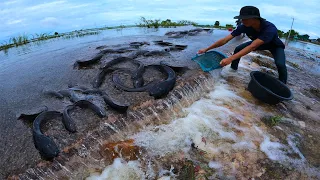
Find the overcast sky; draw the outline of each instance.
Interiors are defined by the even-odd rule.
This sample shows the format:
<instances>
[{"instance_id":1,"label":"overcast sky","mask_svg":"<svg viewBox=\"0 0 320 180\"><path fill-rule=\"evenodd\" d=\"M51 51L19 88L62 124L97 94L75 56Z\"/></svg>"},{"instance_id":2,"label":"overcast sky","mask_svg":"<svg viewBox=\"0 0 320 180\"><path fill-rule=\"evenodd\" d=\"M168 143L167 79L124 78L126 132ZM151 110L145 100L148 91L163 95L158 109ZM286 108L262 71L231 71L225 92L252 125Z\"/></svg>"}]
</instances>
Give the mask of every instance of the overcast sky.
<instances>
[{"instance_id":1,"label":"overcast sky","mask_svg":"<svg viewBox=\"0 0 320 180\"><path fill-rule=\"evenodd\" d=\"M65 32L85 28L120 25L131 25L139 22L139 19L142 15L148 19L170 19L175 21L180 20L190 20L202 24L213 24L218 20L222 26L228 23L234 24L234 16L238 15L241 7L247 5L254 5L260 9L261 16L273 23L281 30L286 31L290 29L292 18L296 18L292 27L301 34L307 33L313 38L320 38L320 0L265 0L261 1L237 0L220 1L216 0L89 0L6 0L1 0L0 5L0 42L23 33L30 34L50 32Z\"/></svg>"}]
</instances>

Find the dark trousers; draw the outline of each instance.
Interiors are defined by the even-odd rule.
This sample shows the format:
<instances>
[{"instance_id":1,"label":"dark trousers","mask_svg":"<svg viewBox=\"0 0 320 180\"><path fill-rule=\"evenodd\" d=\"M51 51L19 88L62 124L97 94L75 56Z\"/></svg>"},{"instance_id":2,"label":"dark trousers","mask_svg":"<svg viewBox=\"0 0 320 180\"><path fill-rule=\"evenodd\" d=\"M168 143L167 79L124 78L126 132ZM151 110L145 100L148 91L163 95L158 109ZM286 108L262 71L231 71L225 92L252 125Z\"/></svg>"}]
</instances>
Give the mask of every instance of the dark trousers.
<instances>
[{"instance_id":1,"label":"dark trousers","mask_svg":"<svg viewBox=\"0 0 320 180\"><path fill-rule=\"evenodd\" d=\"M285 83L287 82L287 71L285 63L286 60L285 57L284 49L281 47L273 47L268 44L264 44L260 46L255 50L269 50L273 56L274 58L275 63L277 67L279 76L279 80ZM252 42L253 41L249 41L240 45L235 48L234 54L238 53L240 51L251 44ZM237 70L240 59L240 58L233 61L232 60L231 67L232 69Z\"/></svg>"}]
</instances>

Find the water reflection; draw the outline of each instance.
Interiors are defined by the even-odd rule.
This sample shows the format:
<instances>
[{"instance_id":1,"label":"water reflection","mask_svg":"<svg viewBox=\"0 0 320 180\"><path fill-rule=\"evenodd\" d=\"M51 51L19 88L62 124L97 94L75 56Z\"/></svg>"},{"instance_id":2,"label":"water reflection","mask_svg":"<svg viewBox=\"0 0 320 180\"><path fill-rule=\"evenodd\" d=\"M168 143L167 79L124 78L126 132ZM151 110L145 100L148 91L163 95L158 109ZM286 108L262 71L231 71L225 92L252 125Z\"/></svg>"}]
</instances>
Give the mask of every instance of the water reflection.
<instances>
[{"instance_id":1,"label":"water reflection","mask_svg":"<svg viewBox=\"0 0 320 180\"><path fill-rule=\"evenodd\" d=\"M304 51L309 51L314 53L318 53L319 55L320 51L320 45L313 44L308 42L296 41L289 41L288 46L300 49Z\"/></svg>"},{"instance_id":2,"label":"water reflection","mask_svg":"<svg viewBox=\"0 0 320 180\"><path fill-rule=\"evenodd\" d=\"M32 52L39 52L49 50L55 50L61 48L61 47L76 46L80 44L93 42L102 40L106 40L110 38L115 38L123 36L147 35L154 35L159 36L170 30L189 30L195 27L189 26L183 26L185 27L171 28L157 28L159 29L151 28L140 28L136 27L130 28L122 28L105 30L100 33L94 35L90 35L81 37L75 37L75 36L68 38L63 37L52 39L42 41L38 41L34 42L24 45L8 49L0 54L0 59L9 59L18 55L28 54Z\"/></svg>"}]
</instances>

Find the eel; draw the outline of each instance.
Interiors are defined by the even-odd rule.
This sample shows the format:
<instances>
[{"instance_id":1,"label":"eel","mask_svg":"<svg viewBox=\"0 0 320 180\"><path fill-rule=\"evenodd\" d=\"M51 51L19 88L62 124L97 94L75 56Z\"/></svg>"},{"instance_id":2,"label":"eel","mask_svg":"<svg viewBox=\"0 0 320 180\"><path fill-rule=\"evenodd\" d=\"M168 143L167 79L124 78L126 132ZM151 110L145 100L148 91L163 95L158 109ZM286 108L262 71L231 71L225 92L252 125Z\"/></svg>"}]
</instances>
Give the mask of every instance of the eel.
<instances>
[{"instance_id":1,"label":"eel","mask_svg":"<svg viewBox=\"0 0 320 180\"><path fill-rule=\"evenodd\" d=\"M123 57L119 57L112 60L105 65L102 69L107 69L114 65L115 65L122 62L134 60L132 58L128 57L121 56Z\"/></svg>"},{"instance_id":2,"label":"eel","mask_svg":"<svg viewBox=\"0 0 320 180\"><path fill-rule=\"evenodd\" d=\"M104 54L100 52L100 54L99 52L96 56L89 60L79 60L74 63L74 68L83 68L89 66L93 64L95 64L101 60L101 59L104 55Z\"/></svg>"},{"instance_id":3,"label":"eel","mask_svg":"<svg viewBox=\"0 0 320 180\"><path fill-rule=\"evenodd\" d=\"M62 123L66 129L67 130L72 133L76 132L77 130L76 124L69 114L71 110L72 110L77 106L81 107L82 108L88 108L92 110L101 118L105 117L106 116L106 112L101 108L97 106L91 102L87 100L78 100L72 105L67 106L64 110L63 113Z\"/></svg>"},{"instance_id":4,"label":"eel","mask_svg":"<svg viewBox=\"0 0 320 180\"><path fill-rule=\"evenodd\" d=\"M124 104L124 105L119 104L115 102L110 98L108 94L99 89L90 89L83 92L86 94L97 94L101 95L104 100L105 103L112 108L117 111L121 113L122 113L126 112L129 106L129 105Z\"/></svg>"},{"instance_id":5,"label":"eel","mask_svg":"<svg viewBox=\"0 0 320 180\"><path fill-rule=\"evenodd\" d=\"M178 33L174 33L176 34L173 34L167 37L172 38L181 38L185 36L185 34Z\"/></svg>"},{"instance_id":6,"label":"eel","mask_svg":"<svg viewBox=\"0 0 320 180\"><path fill-rule=\"evenodd\" d=\"M133 85L135 88L142 87L144 83L143 76L144 71L145 73L145 68L144 64L139 61L133 60L134 63L138 65L138 67L136 71L132 73L131 78L133 82Z\"/></svg>"},{"instance_id":7,"label":"eel","mask_svg":"<svg viewBox=\"0 0 320 180\"><path fill-rule=\"evenodd\" d=\"M103 80L104 82L105 77L107 74L112 72L116 70L117 69L111 69L110 67L119 63L126 61L132 60L132 58L126 57L120 57L116 58L109 62L103 67L102 68L102 69L95 79L93 83L93 87L95 88L99 88L102 84Z\"/></svg>"},{"instance_id":8,"label":"eel","mask_svg":"<svg viewBox=\"0 0 320 180\"><path fill-rule=\"evenodd\" d=\"M106 104L110 106L110 107L114 109L120 113L122 113L126 112L129 106L130 105L121 105L117 103L116 103L106 94L102 95L102 96Z\"/></svg>"},{"instance_id":9,"label":"eel","mask_svg":"<svg viewBox=\"0 0 320 180\"><path fill-rule=\"evenodd\" d=\"M129 47L123 47L125 48L113 49L106 49L99 52L96 56L89 60L79 60L75 62L74 67L74 68L78 67L81 68L89 66L96 63L100 61L103 56L107 53L123 53L133 51L135 51L136 50Z\"/></svg>"},{"instance_id":10,"label":"eel","mask_svg":"<svg viewBox=\"0 0 320 180\"><path fill-rule=\"evenodd\" d=\"M79 100L79 99L76 95L73 90L67 89L65 90L61 90L57 92L62 95L64 96L62 97L67 97L69 98L71 102L75 102Z\"/></svg>"},{"instance_id":11,"label":"eel","mask_svg":"<svg viewBox=\"0 0 320 180\"><path fill-rule=\"evenodd\" d=\"M172 46L173 44L173 43L161 41L155 41L154 40L155 44L162 46Z\"/></svg>"},{"instance_id":12,"label":"eel","mask_svg":"<svg viewBox=\"0 0 320 180\"><path fill-rule=\"evenodd\" d=\"M132 42L128 44L133 47L138 48L141 46L146 45L150 45L150 43L146 42Z\"/></svg>"},{"instance_id":13,"label":"eel","mask_svg":"<svg viewBox=\"0 0 320 180\"><path fill-rule=\"evenodd\" d=\"M20 120L25 120L31 122L40 114L43 112L48 110L48 107L46 106L42 106L44 107L41 107L37 109L34 110L34 111L27 113L21 113L18 117L17 119Z\"/></svg>"},{"instance_id":14,"label":"eel","mask_svg":"<svg viewBox=\"0 0 320 180\"><path fill-rule=\"evenodd\" d=\"M176 82L176 75L174 70L168 66L166 65L152 65L156 67L160 70L160 71L167 74L167 79L163 81L158 82L149 92L150 95L157 99L162 97L166 95L173 89Z\"/></svg>"},{"instance_id":15,"label":"eel","mask_svg":"<svg viewBox=\"0 0 320 180\"><path fill-rule=\"evenodd\" d=\"M96 77L93 83L92 84L94 88L96 88L100 87L105 78L106 74L108 73L106 69L102 69Z\"/></svg>"},{"instance_id":16,"label":"eel","mask_svg":"<svg viewBox=\"0 0 320 180\"><path fill-rule=\"evenodd\" d=\"M113 74L112 79L115 84L116 87L122 90L129 92L141 92L146 91L150 93L148 94L156 98L159 98L169 93L173 88L175 84L176 80L176 75L173 69L166 65L150 65L155 67L158 69L162 72L165 72L167 75L167 79L163 81L154 81L144 86L137 88L131 88L127 87L124 85L122 83L119 76L117 74Z\"/></svg>"},{"instance_id":17,"label":"eel","mask_svg":"<svg viewBox=\"0 0 320 180\"><path fill-rule=\"evenodd\" d=\"M190 68L186 66L173 66L168 64L163 61L160 62L161 65L165 65L170 67L172 69L177 73L182 74L189 70L190 70Z\"/></svg>"},{"instance_id":18,"label":"eel","mask_svg":"<svg viewBox=\"0 0 320 180\"><path fill-rule=\"evenodd\" d=\"M52 119L61 116L61 113L56 111L44 111L37 116L33 123L33 138L35 147L39 152L41 156L45 159L52 159L57 156L60 152L59 148L58 147L54 141L48 136L44 135L41 130L41 125L47 121L48 119Z\"/></svg>"},{"instance_id":19,"label":"eel","mask_svg":"<svg viewBox=\"0 0 320 180\"><path fill-rule=\"evenodd\" d=\"M139 50L133 53L134 54L129 55L129 59L130 58L134 59L140 56L145 56L143 55L147 53L151 51L146 50Z\"/></svg>"},{"instance_id":20,"label":"eel","mask_svg":"<svg viewBox=\"0 0 320 180\"><path fill-rule=\"evenodd\" d=\"M154 86L155 85L159 82L158 81L154 81L149 83L148 84L138 88L133 88L127 87L122 83L118 74L113 74L112 79L112 80L115 84L115 86L119 89L129 92L142 92L147 91L149 92Z\"/></svg>"},{"instance_id":21,"label":"eel","mask_svg":"<svg viewBox=\"0 0 320 180\"><path fill-rule=\"evenodd\" d=\"M76 132L77 130L76 124L75 124L74 120L70 117L69 112L70 110L74 109L75 106L74 105L70 105L68 106L64 109L63 114L62 122L64 126L66 129L67 130L72 133Z\"/></svg>"},{"instance_id":22,"label":"eel","mask_svg":"<svg viewBox=\"0 0 320 180\"><path fill-rule=\"evenodd\" d=\"M91 102L87 100L80 100L76 102L75 101L74 106L77 106L83 108L88 108L92 110L101 118L106 117L106 113L105 110L97 106Z\"/></svg>"},{"instance_id":23,"label":"eel","mask_svg":"<svg viewBox=\"0 0 320 180\"><path fill-rule=\"evenodd\" d=\"M56 97L57 98L61 99L65 97L69 98L71 102L74 102L79 100L79 99L74 92L74 91L78 91L82 92L86 90L88 88L77 86L73 87L71 87L67 89L56 91L48 90L50 91L45 91L45 94Z\"/></svg>"}]
</instances>

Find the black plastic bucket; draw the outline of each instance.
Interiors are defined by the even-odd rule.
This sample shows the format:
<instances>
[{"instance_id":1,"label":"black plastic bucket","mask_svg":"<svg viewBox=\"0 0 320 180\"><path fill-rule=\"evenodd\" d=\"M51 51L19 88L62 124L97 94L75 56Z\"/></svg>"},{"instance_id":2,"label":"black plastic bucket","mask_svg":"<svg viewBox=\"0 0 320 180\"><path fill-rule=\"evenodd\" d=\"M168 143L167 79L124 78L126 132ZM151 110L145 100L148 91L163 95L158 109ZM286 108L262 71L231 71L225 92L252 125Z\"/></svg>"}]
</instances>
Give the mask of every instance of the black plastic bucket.
<instances>
[{"instance_id":1,"label":"black plastic bucket","mask_svg":"<svg viewBox=\"0 0 320 180\"><path fill-rule=\"evenodd\" d=\"M250 73L251 79L248 86L248 90L252 93L253 96L262 101L269 104L276 104L284 100L289 100L293 99L293 97L292 93L288 87L282 82L274 77L265 73L258 71L254 71Z\"/></svg>"}]
</instances>

